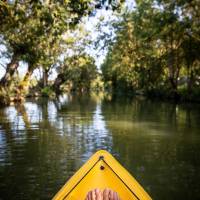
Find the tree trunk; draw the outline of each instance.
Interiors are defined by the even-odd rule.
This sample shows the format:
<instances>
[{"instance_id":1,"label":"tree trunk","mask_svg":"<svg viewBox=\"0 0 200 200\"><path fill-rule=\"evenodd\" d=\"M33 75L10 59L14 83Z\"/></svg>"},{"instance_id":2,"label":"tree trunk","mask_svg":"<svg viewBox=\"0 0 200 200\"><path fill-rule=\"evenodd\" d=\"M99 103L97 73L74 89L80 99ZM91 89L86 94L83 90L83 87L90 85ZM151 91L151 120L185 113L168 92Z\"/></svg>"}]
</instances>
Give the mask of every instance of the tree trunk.
<instances>
[{"instance_id":1,"label":"tree trunk","mask_svg":"<svg viewBox=\"0 0 200 200\"><path fill-rule=\"evenodd\" d=\"M189 95L192 91L194 83L194 73L192 69L190 69L190 71L187 82L187 87L188 93Z\"/></svg>"},{"instance_id":2,"label":"tree trunk","mask_svg":"<svg viewBox=\"0 0 200 200\"><path fill-rule=\"evenodd\" d=\"M57 94L61 92L60 87L60 85L64 83L65 81L65 79L64 74L58 74L58 75L54 82L53 87L54 89Z\"/></svg>"},{"instance_id":3,"label":"tree trunk","mask_svg":"<svg viewBox=\"0 0 200 200\"><path fill-rule=\"evenodd\" d=\"M46 87L48 84L48 72L49 70L44 69L43 72L43 87Z\"/></svg>"},{"instance_id":4,"label":"tree trunk","mask_svg":"<svg viewBox=\"0 0 200 200\"><path fill-rule=\"evenodd\" d=\"M175 91L177 90L177 81L174 77L170 77L169 79L171 84L171 86L174 92Z\"/></svg>"},{"instance_id":5,"label":"tree trunk","mask_svg":"<svg viewBox=\"0 0 200 200\"><path fill-rule=\"evenodd\" d=\"M32 69L28 69L28 70L25 75L23 81L25 84L25 86L29 86L29 81L31 76L33 72L33 70Z\"/></svg>"},{"instance_id":6,"label":"tree trunk","mask_svg":"<svg viewBox=\"0 0 200 200\"><path fill-rule=\"evenodd\" d=\"M172 49L171 52L168 56L168 65L169 75L169 79L171 86L172 89L174 93L177 93L178 83L178 79L180 71L178 56L179 55L175 55L175 51L174 53Z\"/></svg>"},{"instance_id":7,"label":"tree trunk","mask_svg":"<svg viewBox=\"0 0 200 200\"><path fill-rule=\"evenodd\" d=\"M30 78L33 72L34 68L32 67L28 67L28 69L24 77L22 82L21 83L18 88L18 92L16 93L20 93L17 95L21 96L25 96L23 95L27 94L29 88Z\"/></svg>"},{"instance_id":8,"label":"tree trunk","mask_svg":"<svg viewBox=\"0 0 200 200\"><path fill-rule=\"evenodd\" d=\"M7 65L6 69L6 73L5 74L0 81L0 86L3 87L9 87L11 85L12 79L13 76L19 65L19 60L18 62L17 56L14 55L12 58L11 62Z\"/></svg>"}]
</instances>

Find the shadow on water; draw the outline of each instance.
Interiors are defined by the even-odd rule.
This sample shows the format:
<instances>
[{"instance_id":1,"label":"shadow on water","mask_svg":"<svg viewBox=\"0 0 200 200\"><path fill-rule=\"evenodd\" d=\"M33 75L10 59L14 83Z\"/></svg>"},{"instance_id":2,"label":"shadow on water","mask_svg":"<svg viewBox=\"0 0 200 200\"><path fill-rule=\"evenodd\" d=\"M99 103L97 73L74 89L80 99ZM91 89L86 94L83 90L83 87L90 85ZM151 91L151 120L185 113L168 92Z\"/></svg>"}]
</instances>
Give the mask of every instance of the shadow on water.
<instances>
[{"instance_id":1,"label":"shadow on water","mask_svg":"<svg viewBox=\"0 0 200 200\"><path fill-rule=\"evenodd\" d=\"M200 199L199 189L200 181L200 138L199 125L200 114L198 105L179 105L135 99L117 99L105 98L93 95L91 96L82 96L64 95L55 100L41 99L28 101L23 105L9 106L0 110L0 199L50 199L74 172L96 151L100 149L105 149L109 151L121 161L125 167L129 170L151 195L155 199Z\"/></svg>"},{"instance_id":2,"label":"shadow on water","mask_svg":"<svg viewBox=\"0 0 200 200\"><path fill-rule=\"evenodd\" d=\"M104 102L102 105L102 112L105 117L107 127L113 135L113 148L118 154L118 158L141 183L147 189L154 199L200 199L199 191L200 149L199 145L200 143L199 120L200 115L198 106L184 105L177 105L158 102L154 102L145 100L140 101L136 100L129 102L123 103L124 100L116 100L113 102Z\"/></svg>"}]
</instances>

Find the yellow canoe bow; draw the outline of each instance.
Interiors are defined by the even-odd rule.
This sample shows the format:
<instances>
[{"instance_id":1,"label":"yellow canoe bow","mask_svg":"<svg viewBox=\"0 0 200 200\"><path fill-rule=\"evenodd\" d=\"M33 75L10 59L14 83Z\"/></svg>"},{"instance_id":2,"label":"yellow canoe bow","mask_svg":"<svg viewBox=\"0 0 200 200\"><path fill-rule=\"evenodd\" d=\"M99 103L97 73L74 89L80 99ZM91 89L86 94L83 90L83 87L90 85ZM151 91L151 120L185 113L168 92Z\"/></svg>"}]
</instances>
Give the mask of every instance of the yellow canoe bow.
<instances>
[{"instance_id":1,"label":"yellow canoe bow","mask_svg":"<svg viewBox=\"0 0 200 200\"><path fill-rule=\"evenodd\" d=\"M96 188L102 189L109 188L117 192L119 196L122 200L151 200L151 198L138 182L130 174L125 168L123 168L115 158L105 150L101 150L97 152L81 167L58 192L54 197L53 200L84 200L88 192Z\"/></svg>"}]
</instances>

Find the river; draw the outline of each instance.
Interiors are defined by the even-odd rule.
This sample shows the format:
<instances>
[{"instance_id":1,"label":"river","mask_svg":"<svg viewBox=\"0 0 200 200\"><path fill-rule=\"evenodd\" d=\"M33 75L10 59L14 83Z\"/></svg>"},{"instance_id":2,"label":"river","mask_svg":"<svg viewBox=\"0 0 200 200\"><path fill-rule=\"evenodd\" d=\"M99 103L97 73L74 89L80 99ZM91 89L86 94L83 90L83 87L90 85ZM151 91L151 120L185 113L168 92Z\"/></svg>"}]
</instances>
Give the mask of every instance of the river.
<instances>
[{"instance_id":1,"label":"river","mask_svg":"<svg viewBox=\"0 0 200 200\"><path fill-rule=\"evenodd\" d=\"M50 199L79 167L95 152L100 149L108 150L111 153L121 162L155 200L177 200L179 199L190 200L200 199L200 105L180 105L136 98L132 99L104 97L100 95L82 96L64 95L55 100L41 99L28 100L22 105L13 105L0 109L0 200Z\"/></svg>"}]
</instances>

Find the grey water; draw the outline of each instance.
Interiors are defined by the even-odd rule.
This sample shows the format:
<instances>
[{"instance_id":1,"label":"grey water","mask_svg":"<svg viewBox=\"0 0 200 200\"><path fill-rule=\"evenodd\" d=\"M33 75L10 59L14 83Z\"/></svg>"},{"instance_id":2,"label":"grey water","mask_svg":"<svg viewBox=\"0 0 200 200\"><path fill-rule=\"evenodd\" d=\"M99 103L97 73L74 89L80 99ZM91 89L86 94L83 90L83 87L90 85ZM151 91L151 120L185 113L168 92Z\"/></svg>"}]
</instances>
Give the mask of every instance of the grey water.
<instances>
[{"instance_id":1,"label":"grey water","mask_svg":"<svg viewBox=\"0 0 200 200\"><path fill-rule=\"evenodd\" d=\"M122 98L114 98L107 96L93 94L93 95L82 96L64 95L55 100L39 99L27 100L23 105L13 105L0 109L0 200L18 199L22 200L29 199L51 199L62 186L89 157L98 150L105 149L114 155L123 165L138 181L150 195L153 199L157 200L200 199L200 105L191 104L181 105L134 98L130 99Z\"/></svg>"}]
</instances>

